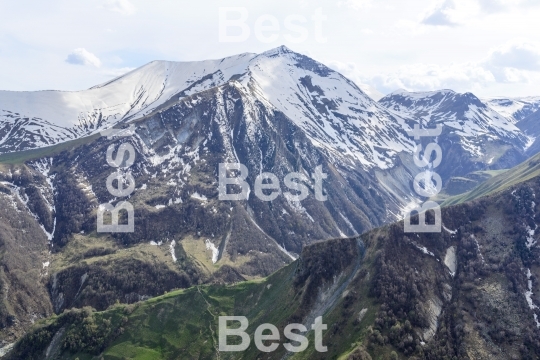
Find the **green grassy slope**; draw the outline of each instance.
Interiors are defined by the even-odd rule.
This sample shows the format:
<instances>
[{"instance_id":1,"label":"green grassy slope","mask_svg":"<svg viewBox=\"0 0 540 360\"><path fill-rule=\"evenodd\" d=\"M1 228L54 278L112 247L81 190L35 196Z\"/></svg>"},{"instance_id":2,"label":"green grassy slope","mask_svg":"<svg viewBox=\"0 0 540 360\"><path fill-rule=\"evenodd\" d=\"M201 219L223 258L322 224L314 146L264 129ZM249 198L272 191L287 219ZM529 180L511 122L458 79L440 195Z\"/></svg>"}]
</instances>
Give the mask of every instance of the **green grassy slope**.
<instances>
[{"instance_id":1,"label":"green grassy slope","mask_svg":"<svg viewBox=\"0 0 540 360\"><path fill-rule=\"evenodd\" d=\"M441 204L444 206L453 205L471 201L478 198L501 191L513 185L524 182L540 175L540 154L537 154L521 164L511 169L493 177L482 183L470 191L447 199Z\"/></svg>"},{"instance_id":2,"label":"green grassy slope","mask_svg":"<svg viewBox=\"0 0 540 360\"><path fill-rule=\"evenodd\" d=\"M452 197L458 196L470 191L482 183L491 178L503 173L508 169L502 169L500 170L491 170L475 171L464 176L460 177L452 177L446 181L440 193L430 199L430 200L442 203L446 200Z\"/></svg>"},{"instance_id":3,"label":"green grassy slope","mask_svg":"<svg viewBox=\"0 0 540 360\"><path fill-rule=\"evenodd\" d=\"M60 153L65 150L70 150L81 145L92 142L93 141L101 136L100 134L95 134L93 135L78 139L64 142L59 144L41 148L2 154L0 154L0 163L7 164L23 164L24 162L45 157L53 156Z\"/></svg>"},{"instance_id":4,"label":"green grassy slope","mask_svg":"<svg viewBox=\"0 0 540 360\"><path fill-rule=\"evenodd\" d=\"M100 313L88 308L70 310L39 323L20 340L6 359L77 359L81 360L160 359L261 359L297 359L380 360L411 359L486 359L505 360L511 358L536 359L540 353L540 330L535 327L534 312L527 303L525 292L531 287L524 270L531 270L533 301L540 304L540 285L536 279L540 278L540 246L527 247L530 222L540 220L540 208L532 205L540 191L540 181L538 177L511 189L464 204L442 208L442 218L446 229L440 233L403 233L403 222L375 229L357 239L340 239L317 243L304 248L299 259L262 280L240 282L233 285L199 285L131 305L117 304ZM218 317L224 315L246 316L249 320L247 332L252 338L258 324L273 323L281 333L280 344L288 342L283 336L283 328L290 323L312 324L314 317L322 314L327 328L322 339L329 351L321 354L314 349L313 332L308 332L309 346L304 352L288 355L281 344L273 354L259 352L254 343L244 352L218 352ZM451 259L455 253L454 273L450 273Z\"/></svg>"},{"instance_id":5,"label":"green grassy slope","mask_svg":"<svg viewBox=\"0 0 540 360\"><path fill-rule=\"evenodd\" d=\"M345 288L359 271L362 257L358 253L355 239L343 239L314 245L315 260L296 261L264 279L243 282L233 285L204 285L176 291L131 305L118 304L103 312L95 312L88 309L69 311L39 324L30 336L25 337L16 347L15 359L40 359L44 350L57 334L57 346L50 347L49 352L60 359L95 359L115 360L124 359L215 359L218 345L218 316L223 315L235 315L246 316L249 320L248 333L252 339L256 327L263 323L275 324L281 332L281 344L288 341L283 335L283 329L289 323L301 321L313 308L318 306L316 286L326 289ZM365 327L360 327L336 305L344 300L338 290L338 297L325 308L325 323L339 323L348 336L339 339L334 334L326 330L324 344L328 343L329 353L320 355L314 351L313 331L307 334L311 344L303 353L291 354L290 359L308 359L325 358L329 355L334 358L354 350L356 344L350 340L365 337ZM376 310L372 299L365 295L349 309L357 313L364 308L369 309L364 317L364 324L373 323ZM261 354L252 341L250 347L242 353L220 353L220 359L251 359L260 358ZM332 254L328 247L345 254L340 260L335 254L324 261L331 269L324 269L317 263L317 267L325 273L318 277L312 276L314 263L320 261L321 254ZM281 346L273 355L285 355L285 349ZM362 293L367 294L367 283L359 287Z\"/></svg>"}]
</instances>

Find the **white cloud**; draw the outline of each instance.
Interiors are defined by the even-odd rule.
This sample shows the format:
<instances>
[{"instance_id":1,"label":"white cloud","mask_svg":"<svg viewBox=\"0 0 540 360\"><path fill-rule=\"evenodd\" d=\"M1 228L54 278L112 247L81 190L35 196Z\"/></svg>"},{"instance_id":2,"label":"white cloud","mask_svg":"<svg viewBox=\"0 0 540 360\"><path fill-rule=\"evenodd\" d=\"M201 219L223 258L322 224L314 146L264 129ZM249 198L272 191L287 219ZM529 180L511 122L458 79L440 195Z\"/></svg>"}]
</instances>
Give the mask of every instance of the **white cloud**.
<instances>
[{"instance_id":1,"label":"white cloud","mask_svg":"<svg viewBox=\"0 0 540 360\"><path fill-rule=\"evenodd\" d=\"M513 68L501 68L502 74L502 78L499 74L501 73L498 71L493 71L501 82L514 83L524 83L529 82L530 77L527 71L525 71Z\"/></svg>"},{"instance_id":2,"label":"white cloud","mask_svg":"<svg viewBox=\"0 0 540 360\"><path fill-rule=\"evenodd\" d=\"M487 13L491 13L502 12L517 8L527 7L532 6L540 5L537 0L477 0L482 10Z\"/></svg>"},{"instance_id":3,"label":"white cloud","mask_svg":"<svg viewBox=\"0 0 540 360\"><path fill-rule=\"evenodd\" d=\"M495 79L476 92L478 96L503 95L508 96L539 95L539 82L533 81L538 71L518 69L516 64L501 66L503 54L493 55L493 63L487 63L492 50L506 40L519 37L540 40L535 34L540 33L540 6L540 0L467 0L479 8L475 16L466 17L467 12L457 3L445 10L448 20L457 26L436 26L423 24L422 20L432 13L443 4L444 0L397 0L371 1L372 7L365 8L370 2L355 2L319 0L315 3L322 7L327 20L321 22L322 34L330 40L324 44L315 43L314 1L276 0L272 2L241 1L249 10L249 17L246 23L253 32L248 40L233 46L229 43L219 43L215 17L210 15L220 6L218 2L192 2L187 9L183 1L148 2L132 0L128 3L104 0L80 2L53 0L30 8L23 2L13 2L9 7L2 7L4 16L0 26L0 48L10 51L0 51L0 88L16 90L60 89L73 90L91 87L104 79L102 74L112 68L139 66L154 59L177 60L200 60L223 57L245 52L262 52L271 46L259 42L253 34L254 20L261 14L268 13L278 18L280 24L279 39L273 46L285 41L283 36L294 31L284 28L284 19L291 14L299 14L309 20L303 25L309 32L309 37L304 43L294 44L294 50L322 60L331 58L345 62L355 62L363 83L375 83L373 79L377 75L387 84L396 79L405 84L416 85L410 74L422 73L421 85L447 87L454 75L443 78L420 71L435 63L440 67L434 73L443 74L452 71L449 64L474 63L492 74ZM67 66L64 59L76 46L88 49L100 58L101 65L98 70L93 66ZM70 36L56 36L69 28ZM76 45L72 39L85 39ZM411 69L399 69L404 65L410 65ZM47 11L51 6L59 11ZM66 50L58 55L58 48ZM37 27L41 31L30 31ZM461 80L462 87L468 86Z\"/></svg>"},{"instance_id":4,"label":"white cloud","mask_svg":"<svg viewBox=\"0 0 540 360\"><path fill-rule=\"evenodd\" d=\"M123 75L135 69L136 68L130 67L122 67L124 68L120 68L108 69L103 72L103 75L108 76L106 77L111 77L115 78Z\"/></svg>"},{"instance_id":5,"label":"white cloud","mask_svg":"<svg viewBox=\"0 0 540 360\"><path fill-rule=\"evenodd\" d=\"M425 25L442 26L456 26L462 24L479 13L480 6L476 1L468 0L445 0L434 8L428 11L421 21L421 23Z\"/></svg>"},{"instance_id":6,"label":"white cloud","mask_svg":"<svg viewBox=\"0 0 540 360\"><path fill-rule=\"evenodd\" d=\"M415 64L403 66L396 71L377 75L366 81L383 93L388 93L397 89L404 89L410 91L421 91L434 90L444 88L450 88L456 90L471 89L483 86L496 80L491 72L476 64L469 63L467 64L454 64L447 66L442 66L434 64Z\"/></svg>"},{"instance_id":7,"label":"white cloud","mask_svg":"<svg viewBox=\"0 0 540 360\"><path fill-rule=\"evenodd\" d=\"M128 0L106 0L103 4L103 8L104 8L108 10L113 11L125 16L132 15L136 10L135 6Z\"/></svg>"},{"instance_id":8,"label":"white cloud","mask_svg":"<svg viewBox=\"0 0 540 360\"><path fill-rule=\"evenodd\" d=\"M536 71L540 71L540 44L524 40L518 40L509 43L491 52L487 61L488 64L493 67L506 68L513 68L523 70Z\"/></svg>"},{"instance_id":9,"label":"white cloud","mask_svg":"<svg viewBox=\"0 0 540 360\"><path fill-rule=\"evenodd\" d=\"M450 17L453 9L453 5L454 5L452 0L447 0L438 6L427 14L422 21L422 23L427 25L446 26L454 26L458 24Z\"/></svg>"},{"instance_id":10,"label":"white cloud","mask_svg":"<svg viewBox=\"0 0 540 360\"><path fill-rule=\"evenodd\" d=\"M407 31L408 32L412 35L417 35L426 33L427 29L427 26L415 21L404 19L400 19L402 20L398 20L394 25L394 28L399 32Z\"/></svg>"},{"instance_id":11,"label":"white cloud","mask_svg":"<svg viewBox=\"0 0 540 360\"><path fill-rule=\"evenodd\" d=\"M540 44L534 42L523 40L515 40L491 51L489 56L480 64L491 71L498 82L505 83L529 83L533 79L537 79L540 74Z\"/></svg>"},{"instance_id":12,"label":"white cloud","mask_svg":"<svg viewBox=\"0 0 540 360\"><path fill-rule=\"evenodd\" d=\"M340 1L338 2L338 6L344 6L346 7L354 10L358 10L372 6L372 0L343 0L345 1Z\"/></svg>"},{"instance_id":13,"label":"white cloud","mask_svg":"<svg viewBox=\"0 0 540 360\"><path fill-rule=\"evenodd\" d=\"M99 58L90 52L83 48L78 48L69 53L65 61L68 63L76 65L81 65L99 67L101 66L101 62Z\"/></svg>"},{"instance_id":14,"label":"white cloud","mask_svg":"<svg viewBox=\"0 0 540 360\"><path fill-rule=\"evenodd\" d=\"M433 8L427 11L420 24L436 26L455 26L462 25L474 18L477 18L485 15L503 12L508 12L512 10L540 5L539 0L444 0Z\"/></svg>"},{"instance_id":15,"label":"white cloud","mask_svg":"<svg viewBox=\"0 0 540 360\"><path fill-rule=\"evenodd\" d=\"M369 96L373 99L377 101L385 95L379 91L375 88L365 82L366 79L362 76L361 72L354 63L346 63L339 61L334 60L326 62L329 67L337 71L352 81Z\"/></svg>"},{"instance_id":16,"label":"white cloud","mask_svg":"<svg viewBox=\"0 0 540 360\"><path fill-rule=\"evenodd\" d=\"M487 12L488 13L494 13L498 12L503 11L505 7L504 0L478 0L479 3L483 11Z\"/></svg>"},{"instance_id":17,"label":"white cloud","mask_svg":"<svg viewBox=\"0 0 540 360\"><path fill-rule=\"evenodd\" d=\"M472 91L494 85L507 83L524 84L540 80L540 44L523 40L515 40L493 50L484 58L474 62L444 65L418 63L402 66L395 71L369 76L360 73L353 64L347 67L335 68L355 81L368 84L385 93L400 89L411 91L424 91L448 88L458 91Z\"/></svg>"}]
</instances>

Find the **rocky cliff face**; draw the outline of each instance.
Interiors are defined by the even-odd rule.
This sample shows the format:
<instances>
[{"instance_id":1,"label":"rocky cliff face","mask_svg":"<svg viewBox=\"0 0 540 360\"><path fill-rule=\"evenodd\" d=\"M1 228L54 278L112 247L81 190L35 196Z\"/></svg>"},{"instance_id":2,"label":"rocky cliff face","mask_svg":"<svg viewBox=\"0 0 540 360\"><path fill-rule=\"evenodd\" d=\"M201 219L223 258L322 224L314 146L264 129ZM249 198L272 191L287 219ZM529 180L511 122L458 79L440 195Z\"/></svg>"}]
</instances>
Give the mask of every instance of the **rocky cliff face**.
<instances>
[{"instance_id":1,"label":"rocky cliff face","mask_svg":"<svg viewBox=\"0 0 540 360\"><path fill-rule=\"evenodd\" d=\"M2 266L0 272L0 287L2 294L2 300L0 306L0 335L4 341L11 342L23 334L35 321L53 315L53 310L50 299L45 287L48 278L49 252L48 240L46 233L54 228L54 221L49 209L52 193L47 189L46 178L26 167L14 168L3 165L0 180L0 254ZM42 217L42 226L37 220Z\"/></svg>"},{"instance_id":2,"label":"rocky cliff face","mask_svg":"<svg viewBox=\"0 0 540 360\"><path fill-rule=\"evenodd\" d=\"M528 154L533 155L539 152L540 148L540 141L537 139L540 134L540 127L539 123L540 117L540 110L536 110L536 111L525 117L515 124L515 125L531 138L527 152Z\"/></svg>"}]
</instances>

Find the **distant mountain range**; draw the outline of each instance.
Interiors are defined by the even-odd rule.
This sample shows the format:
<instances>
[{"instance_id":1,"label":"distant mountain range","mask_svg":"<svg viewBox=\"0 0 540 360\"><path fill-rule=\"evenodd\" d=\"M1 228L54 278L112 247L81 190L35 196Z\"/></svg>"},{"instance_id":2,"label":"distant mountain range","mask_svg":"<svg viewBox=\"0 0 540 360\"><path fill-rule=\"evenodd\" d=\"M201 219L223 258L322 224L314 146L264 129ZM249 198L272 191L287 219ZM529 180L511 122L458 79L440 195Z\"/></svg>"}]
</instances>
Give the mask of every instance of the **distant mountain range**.
<instances>
[{"instance_id":1,"label":"distant mountain range","mask_svg":"<svg viewBox=\"0 0 540 360\"><path fill-rule=\"evenodd\" d=\"M514 98L490 98L482 99L483 102L502 115L517 122L522 120L536 111L540 110L540 96L530 96L532 97Z\"/></svg>"}]
</instances>

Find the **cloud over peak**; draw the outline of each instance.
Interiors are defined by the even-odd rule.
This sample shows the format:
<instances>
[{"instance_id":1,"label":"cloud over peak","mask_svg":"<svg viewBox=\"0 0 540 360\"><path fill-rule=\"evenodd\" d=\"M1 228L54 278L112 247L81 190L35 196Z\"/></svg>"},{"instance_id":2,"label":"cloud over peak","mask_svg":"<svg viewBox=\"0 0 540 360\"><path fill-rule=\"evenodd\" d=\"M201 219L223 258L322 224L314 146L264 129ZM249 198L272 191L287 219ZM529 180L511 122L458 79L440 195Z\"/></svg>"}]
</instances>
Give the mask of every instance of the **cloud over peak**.
<instances>
[{"instance_id":1,"label":"cloud over peak","mask_svg":"<svg viewBox=\"0 0 540 360\"><path fill-rule=\"evenodd\" d=\"M83 48L77 48L72 51L67 57L65 61L68 63L75 65L79 65L99 67L101 66L101 62L99 58L92 53Z\"/></svg>"},{"instance_id":2,"label":"cloud over peak","mask_svg":"<svg viewBox=\"0 0 540 360\"><path fill-rule=\"evenodd\" d=\"M356 82L368 84L386 94L399 88L409 91L422 91L435 90L443 88L450 88L461 92L470 91L474 92L480 89L486 89L498 84L521 84L534 83L540 81L540 44L529 40L515 39L492 50L483 57L475 61L463 63L454 63L446 65L423 63L418 63L403 65L392 71L379 73L374 75L362 73L360 69L353 66L345 67L333 66Z\"/></svg>"},{"instance_id":3,"label":"cloud over peak","mask_svg":"<svg viewBox=\"0 0 540 360\"><path fill-rule=\"evenodd\" d=\"M358 10L373 6L372 0L343 0L345 1L340 1L337 3L339 7L344 6L354 10Z\"/></svg>"},{"instance_id":4,"label":"cloud over peak","mask_svg":"<svg viewBox=\"0 0 540 360\"><path fill-rule=\"evenodd\" d=\"M452 19L453 4L454 5L452 0L447 0L441 4L426 15L422 21L422 23L426 25L443 26L454 26L458 24Z\"/></svg>"},{"instance_id":5,"label":"cloud over peak","mask_svg":"<svg viewBox=\"0 0 540 360\"><path fill-rule=\"evenodd\" d=\"M435 26L447 26L449 27L461 25L472 19L491 14L511 11L521 8L526 8L540 5L539 0L443 0L439 4L427 11L421 21L421 24Z\"/></svg>"},{"instance_id":6,"label":"cloud over peak","mask_svg":"<svg viewBox=\"0 0 540 360\"><path fill-rule=\"evenodd\" d=\"M533 71L540 71L540 44L525 40L523 41L515 41L507 44L491 52L488 61L489 64L495 67L510 68Z\"/></svg>"},{"instance_id":7,"label":"cloud over peak","mask_svg":"<svg viewBox=\"0 0 540 360\"><path fill-rule=\"evenodd\" d=\"M469 19L477 15L480 9L480 5L476 1L470 0L445 0L437 6L426 13L421 23L425 25L440 26L454 26L461 25Z\"/></svg>"},{"instance_id":8,"label":"cloud over peak","mask_svg":"<svg viewBox=\"0 0 540 360\"><path fill-rule=\"evenodd\" d=\"M132 15L136 11L136 7L128 0L105 0L102 6L103 8L120 14L126 16Z\"/></svg>"}]
</instances>

